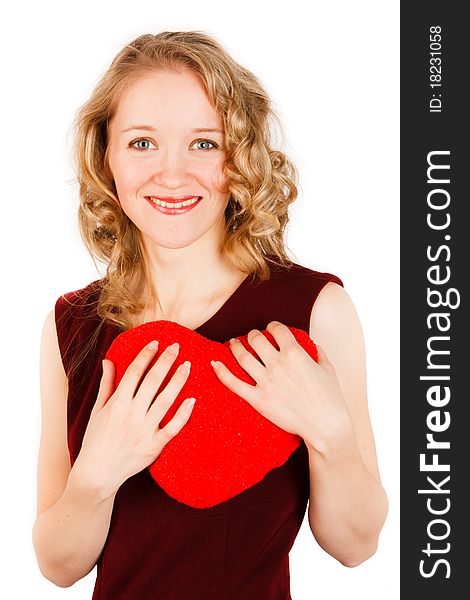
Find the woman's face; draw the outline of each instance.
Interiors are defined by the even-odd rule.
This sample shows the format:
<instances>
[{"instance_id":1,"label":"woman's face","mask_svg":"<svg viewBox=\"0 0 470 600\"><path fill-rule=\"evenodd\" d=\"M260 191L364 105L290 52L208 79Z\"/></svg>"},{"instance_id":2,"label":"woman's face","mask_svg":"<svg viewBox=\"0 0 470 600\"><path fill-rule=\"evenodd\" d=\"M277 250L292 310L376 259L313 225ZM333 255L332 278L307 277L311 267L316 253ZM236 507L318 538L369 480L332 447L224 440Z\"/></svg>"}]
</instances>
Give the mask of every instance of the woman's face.
<instances>
[{"instance_id":1,"label":"woman's face","mask_svg":"<svg viewBox=\"0 0 470 600\"><path fill-rule=\"evenodd\" d=\"M224 136L219 118L210 103L199 76L191 69L180 67L177 72L169 70L158 70L143 75L129 86L120 98L116 113L109 126L109 140L108 159L122 209L142 233L145 246L155 244L169 248L182 248L205 236L215 236L220 240L225 228L224 212L229 199L223 169L225 157ZM170 201L192 201L199 198L192 206L178 208ZM162 201L171 206L161 206Z\"/></svg>"}]
</instances>

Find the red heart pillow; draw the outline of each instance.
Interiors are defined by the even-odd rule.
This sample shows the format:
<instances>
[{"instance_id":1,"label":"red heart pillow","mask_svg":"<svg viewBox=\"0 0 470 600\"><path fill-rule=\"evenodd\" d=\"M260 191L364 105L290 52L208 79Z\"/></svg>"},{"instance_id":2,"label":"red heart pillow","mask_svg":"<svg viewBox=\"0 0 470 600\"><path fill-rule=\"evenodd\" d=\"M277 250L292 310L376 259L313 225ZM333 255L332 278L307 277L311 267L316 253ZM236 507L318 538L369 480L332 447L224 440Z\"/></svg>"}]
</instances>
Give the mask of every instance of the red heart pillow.
<instances>
[{"instance_id":1,"label":"red heart pillow","mask_svg":"<svg viewBox=\"0 0 470 600\"><path fill-rule=\"evenodd\" d=\"M160 427L164 427L173 416L182 402L189 397L197 398L189 420L178 434L166 445L156 461L148 467L153 478L171 497L195 508L211 507L236 495L260 481L271 470L284 464L301 442L301 438L283 430L264 417L246 401L221 383L210 364L210 360L218 360L224 363L235 376L252 385L257 384L240 366L231 352L228 341L223 344L212 341L186 327L171 321L162 320L149 322L121 333L115 338L105 357L115 364L117 386L129 365L145 345L154 339L159 341L158 351L149 368L153 365L166 347L177 341L181 346L178 355L158 391L163 390L179 365L188 359L191 363L191 370L187 381L161 421ZM316 346L305 331L289 327L298 342L316 362L317 358ZM237 337L248 351L259 360L244 335ZM268 331L261 331L278 351L279 346Z\"/></svg>"}]
</instances>

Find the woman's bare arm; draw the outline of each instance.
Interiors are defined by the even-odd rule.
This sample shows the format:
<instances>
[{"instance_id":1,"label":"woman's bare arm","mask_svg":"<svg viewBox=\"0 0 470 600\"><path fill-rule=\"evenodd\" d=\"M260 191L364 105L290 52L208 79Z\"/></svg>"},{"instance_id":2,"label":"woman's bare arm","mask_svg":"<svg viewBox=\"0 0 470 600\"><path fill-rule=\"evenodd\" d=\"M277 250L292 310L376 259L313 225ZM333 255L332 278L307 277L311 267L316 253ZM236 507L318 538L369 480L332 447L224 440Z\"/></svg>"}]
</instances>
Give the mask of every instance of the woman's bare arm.
<instances>
[{"instance_id":1,"label":"woman's bare arm","mask_svg":"<svg viewBox=\"0 0 470 600\"><path fill-rule=\"evenodd\" d=\"M339 428L325 446L323 452L318 452L308 443L311 481L311 490L308 516L311 530L319 544L330 554L347 566L356 566L372 555L376 549L380 532L387 514L388 506L386 494L381 484L374 440L367 403L365 353L362 329L354 307L347 293L335 283L328 283L319 295L312 310L310 326L310 336L325 352L337 375L350 416L350 424L345 428Z\"/></svg>"},{"instance_id":2,"label":"woman's bare arm","mask_svg":"<svg viewBox=\"0 0 470 600\"><path fill-rule=\"evenodd\" d=\"M78 460L71 470L67 441L67 425L66 414L68 382L61 360L57 339L54 310L46 318L43 330L41 344L40 375L42 414L42 426L38 465L37 492L37 517L33 529L32 539L39 567L43 575L58 586L68 587L86 575L93 569L104 545L108 532L115 494L108 495L87 482L79 471L80 465Z\"/></svg>"}]
</instances>

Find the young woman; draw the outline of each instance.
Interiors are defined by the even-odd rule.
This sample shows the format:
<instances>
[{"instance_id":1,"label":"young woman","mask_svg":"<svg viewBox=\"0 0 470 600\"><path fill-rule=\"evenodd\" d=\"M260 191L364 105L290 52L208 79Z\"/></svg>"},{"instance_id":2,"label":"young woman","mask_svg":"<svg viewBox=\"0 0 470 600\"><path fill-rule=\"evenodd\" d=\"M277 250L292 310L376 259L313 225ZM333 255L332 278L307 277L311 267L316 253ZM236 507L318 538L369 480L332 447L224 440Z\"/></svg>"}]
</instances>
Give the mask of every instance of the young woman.
<instances>
[{"instance_id":1,"label":"young woman","mask_svg":"<svg viewBox=\"0 0 470 600\"><path fill-rule=\"evenodd\" d=\"M353 305L338 277L299 266L287 257L283 239L290 205L297 196L295 168L283 153L270 147L270 122L274 116L267 96L256 76L236 63L214 40L201 32L166 32L138 37L118 54L77 116L75 152L80 194L79 227L90 254L107 264L106 276L77 291L62 295L45 321L41 350L41 387L43 422L38 469L38 510L32 537L41 573L59 586L68 587L98 566L94 599L290 599L288 555L308 507L309 528L322 548L347 566L356 566L374 553L387 510L387 498L381 485L367 404L365 358L361 327ZM282 466L271 470L261 481L214 507L197 509L169 497L152 478L147 469L198 410L186 400L165 427L158 426L192 372L181 364L160 394L156 392L178 356L178 347L166 346L150 370L159 345L143 347L116 388L114 363L103 358L116 335L145 322L171 320L219 343L246 333L259 361L237 341L230 346L235 360L257 382L254 387L240 380L222 363L212 365L219 380L277 426L302 438L301 445ZM319 348L318 364L299 345L288 326L306 330ZM260 332L265 329L273 335L279 351Z\"/></svg>"}]
</instances>

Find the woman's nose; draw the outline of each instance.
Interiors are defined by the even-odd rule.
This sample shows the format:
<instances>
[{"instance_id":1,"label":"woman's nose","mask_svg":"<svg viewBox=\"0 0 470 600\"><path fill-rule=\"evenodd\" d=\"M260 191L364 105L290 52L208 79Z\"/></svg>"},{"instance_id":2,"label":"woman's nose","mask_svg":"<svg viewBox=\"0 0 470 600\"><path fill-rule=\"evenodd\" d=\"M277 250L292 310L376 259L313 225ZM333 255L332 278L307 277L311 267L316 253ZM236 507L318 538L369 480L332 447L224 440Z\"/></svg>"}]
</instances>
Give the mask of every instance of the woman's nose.
<instances>
[{"instance_id":1,"label":"woman's nose","mask_svg":"<svg viewBox=\"0 0 470 600\"><path fill-rule=\"evenodd\" d=\"M188 177L188 166L185 158L179 151L165 151L160 154L153 165L154 172L153 177L163 185L169 188L177 187L184 183Z\"/></svg>"}]
</instances>

